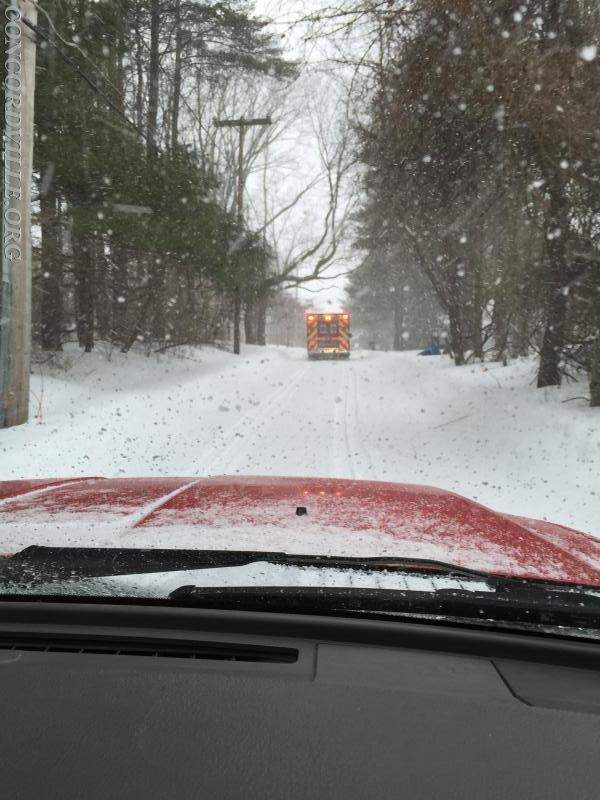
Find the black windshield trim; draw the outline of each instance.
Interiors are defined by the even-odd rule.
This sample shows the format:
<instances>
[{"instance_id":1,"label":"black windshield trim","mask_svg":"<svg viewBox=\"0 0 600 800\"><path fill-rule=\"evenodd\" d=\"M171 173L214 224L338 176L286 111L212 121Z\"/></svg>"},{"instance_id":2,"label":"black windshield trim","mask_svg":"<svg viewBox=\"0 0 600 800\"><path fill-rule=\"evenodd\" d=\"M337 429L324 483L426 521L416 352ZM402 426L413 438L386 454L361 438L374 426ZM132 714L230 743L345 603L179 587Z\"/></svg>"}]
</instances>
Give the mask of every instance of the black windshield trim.
<instances>
[{"instance_id":1,"label":"black windshield trim","mask_svg":"<svg viewBox=\"0 0 600 800\"><path fill-rule=\"evenodd\" d=\"M213 608L302 613L316 613L341 611L413 614L456 618L485 619L492 621L526 623L600 630L600 597L593 594L546 590L541 592L538 587L501 588L501 590L477 591L454 589L441 589L432 592L380 589L289 587L207 587L183 586L170 594L170 598L176 601L206 608Z\"/></svg>"}]
</instances>

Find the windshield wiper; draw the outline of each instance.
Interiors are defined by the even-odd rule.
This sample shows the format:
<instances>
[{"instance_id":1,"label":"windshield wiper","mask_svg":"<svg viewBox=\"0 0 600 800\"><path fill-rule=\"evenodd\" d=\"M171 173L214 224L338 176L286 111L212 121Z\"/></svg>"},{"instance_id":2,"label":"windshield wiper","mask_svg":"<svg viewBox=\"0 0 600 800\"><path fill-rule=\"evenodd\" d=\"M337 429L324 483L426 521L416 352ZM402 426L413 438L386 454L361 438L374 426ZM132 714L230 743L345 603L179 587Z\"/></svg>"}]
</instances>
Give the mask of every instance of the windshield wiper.
<instances>
[{"instance_id":1,"label":"windshield wiper","mask_svg":"<svg viewBox=\"0 0 600 800\"><path fill-rule=\"evenodd\" d=\"M261 562L278 565L375 571L415 571L429 574L488 580L492 577L485 573L433 560L409 558L379 557L345 557L258 551L197 550L119 548L73 548L30 546L11 556L0 558L0 581L23 584L30 587L51 582L71 581L89 578L236 567Z\"/></svg>"},{"instance_id":2,"label":"windshield wiper","mask_svg":"<svg viewBox=\"0 0 600 800\"><path fill-rule=\"evenodd\" d=\"M85 579L236 567L261 562L278 565L356 570L368 572L395 571L431 576L453 577L458 580L455 588L437 588L432 582L431 589L416 591L400 589L305 587L213 587L183 586L171 593L168 599L174 604L205 608L328 614L362 614L370 612L502 621L600 629L600 594L588 587L553 582L504 577L433 560L398 557L345 557L258 551L231 551L121 548L62 548L31 546L12 556L0 558L0 595L10 587L11 595L21 588L31 592L42 586L45 597L53 583L67 583Z\"/></svg>"},{"instance_id":3,"label":"windshield wiper","mask_svg":"<svg viewBox=\"0 0 600 800\"><path fill-rule=\"evenodd\" d=\"M489 590L439 589L432 591L393 590L385 589L289 587L215 587L181 586L168 596L175 604L210 609L215 609L307 614L359 614L372 613L435 617L447 619L485 620L600 630L600 597L594 593L566 588L541 586L533 582L508 580L489 586Z\"/></svg>"}]
</instances>

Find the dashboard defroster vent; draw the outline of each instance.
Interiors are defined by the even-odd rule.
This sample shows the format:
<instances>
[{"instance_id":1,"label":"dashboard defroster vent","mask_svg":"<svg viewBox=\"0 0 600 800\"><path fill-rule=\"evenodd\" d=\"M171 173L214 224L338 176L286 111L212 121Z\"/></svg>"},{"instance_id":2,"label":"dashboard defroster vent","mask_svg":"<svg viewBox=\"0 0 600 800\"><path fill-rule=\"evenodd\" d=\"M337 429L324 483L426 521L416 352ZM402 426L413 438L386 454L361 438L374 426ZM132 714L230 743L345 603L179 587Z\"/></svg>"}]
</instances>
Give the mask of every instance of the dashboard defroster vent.
<instances>
[{"instance_id":1,"label":"dashboard defroster vent","mask_svg":"<svg viewBox=\"0 0 600 800\"><path fill-rule=\"evenodd\" d=\"M160 658L193 659L227 661L265 663L296 663L298 659L298 651L294 649L239 643L196 641L179 641L136 639L106 639L95 637L55 637L49 638L30 636L21 638L12 637L0 637L0 651L24 651L122 656L138 656Z\"/></svg>"}]
</instances>

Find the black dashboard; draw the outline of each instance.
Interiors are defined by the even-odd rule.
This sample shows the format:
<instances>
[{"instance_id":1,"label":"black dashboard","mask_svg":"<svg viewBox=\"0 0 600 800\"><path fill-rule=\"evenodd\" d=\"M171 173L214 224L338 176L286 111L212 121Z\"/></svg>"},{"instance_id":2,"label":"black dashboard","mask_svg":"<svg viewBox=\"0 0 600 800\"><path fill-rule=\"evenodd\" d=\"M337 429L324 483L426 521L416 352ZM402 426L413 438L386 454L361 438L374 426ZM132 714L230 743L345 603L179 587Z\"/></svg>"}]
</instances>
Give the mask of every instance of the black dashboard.
<instances>
[{"instance_id":1,"label":"black dashboard","mask_svg":"<svg viewBox=\"0 0 600 800\"><path fill-rule=\"evenodd\" d=\"M25 602L0 604L0 787L6 800L108 798L345 798L541 798L598 798L600 794L600 644L397 620L348 619L145 606Z\"/></svg>"}]
</instances>

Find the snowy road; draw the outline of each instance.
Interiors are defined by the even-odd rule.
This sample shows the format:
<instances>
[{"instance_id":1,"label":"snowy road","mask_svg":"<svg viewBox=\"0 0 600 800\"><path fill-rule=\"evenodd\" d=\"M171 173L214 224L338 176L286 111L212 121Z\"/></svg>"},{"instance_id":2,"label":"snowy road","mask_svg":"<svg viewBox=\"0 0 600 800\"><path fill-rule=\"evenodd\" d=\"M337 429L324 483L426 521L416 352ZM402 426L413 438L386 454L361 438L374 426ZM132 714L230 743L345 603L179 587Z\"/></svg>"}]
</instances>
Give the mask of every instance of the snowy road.
<instances>
[{"instance_id":1,"label":"snowy road","mask_svg":"<svg viewBox=\"0 0 600 800\"><path fill-rule=\"evenodd\" d=\"M356 365L351 362L308 362L303 352L281 351L269 361L272 376L264 393L259 392L253 408L239 418L234 425L220 430L207 455L196 462L195 474L232 474L238 472L287 475L316 475L328 477L378 477L368 454L368 444L360 430L360 415L358 401L358 382Z\"/></svg>"},{"instance_id":2,"label":"snowy road","mask_svg":"<svg viewBox=\"0 0 600 800\"><path fill-rule=\"evenodd\" d=\"M240 358L213 350L189 351L186 358L96 353L86 356L71 351L69 370L34 376L33 419L28 425L0 432L0 478L94 475L114 476L247 474L340 477L423 483L459 492L503 512L547 518L600 536L600 421L598 412L578 401L563 403L565 399L586 393L583 386L537 391L532 384L534 365L526 360L506 366L478 364L456 369L447 358L420 358L413 353L355 352L348 362L308 362L303 350L271 347L246 349Z\"/></svg>"}]
</instances>

